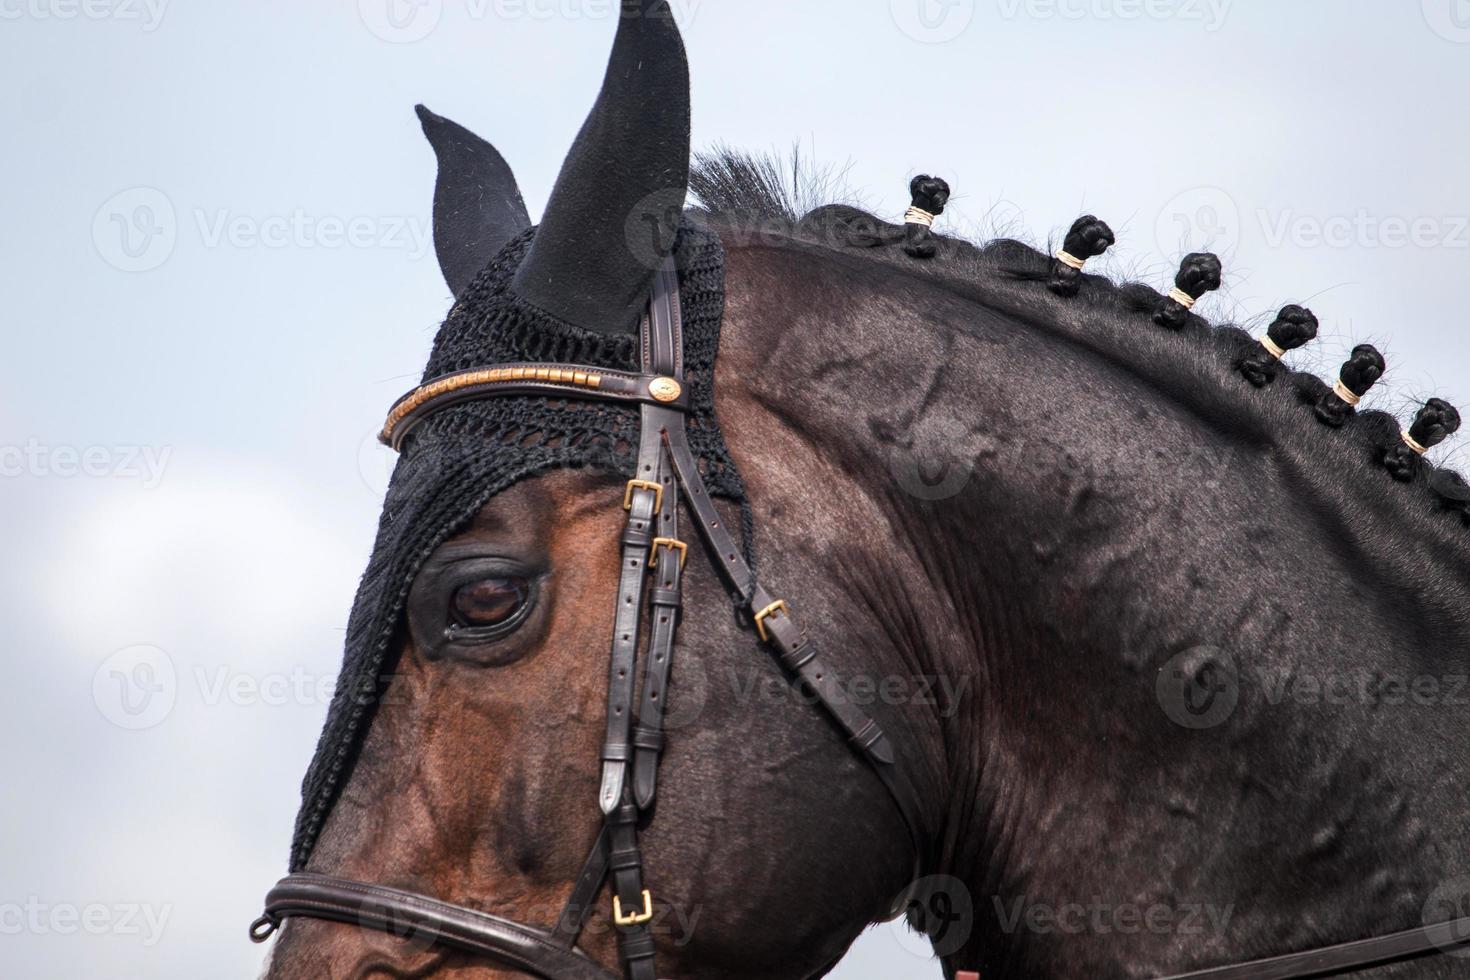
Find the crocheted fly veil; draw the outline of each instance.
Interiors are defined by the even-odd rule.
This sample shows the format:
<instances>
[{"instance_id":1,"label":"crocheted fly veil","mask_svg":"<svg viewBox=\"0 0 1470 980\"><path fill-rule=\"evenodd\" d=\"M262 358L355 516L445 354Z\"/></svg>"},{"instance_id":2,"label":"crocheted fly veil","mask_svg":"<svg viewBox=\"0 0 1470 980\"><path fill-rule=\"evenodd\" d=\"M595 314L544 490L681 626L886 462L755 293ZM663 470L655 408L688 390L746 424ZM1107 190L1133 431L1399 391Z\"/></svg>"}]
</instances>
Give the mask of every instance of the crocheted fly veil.
<instances>
[{"instance_id":1,"label":"crocheted fly veil","mask_svg":"<svg viewBox=\"0 0 1470 980\"><path fill-rule=\"evenodd\" d=\"M434 202L434 241L441 269L457 300L436 338L423 381L515 363L581 365L613 372L639 372L638 320L647 308L657 270L672 254L679 276L689 441L712 494L743 502L742 484L730 460L714 417L712 383L723 305L723 251L716 236L684 220L682 209L690 172L688 59L666 0L625 0L601 92L565 161L539 227L532 229L512 171L493 145L419 106L419 117L440 164ZM302 870L343 787L395 665L390 661L410 585L423 563L442 542L465 527L486 501L514 483L556 467L597 467L631 479L639 438L639 409L633 404L565 397L533 387L515 394L460 400L431 412L394 440L402 454L387 494L374 550L350 615L342 671L318 750L306 776L291 858L292 871Z\"/></svg>"},{"instance_id":2,"label":"crocheted fly veil","mask_svg":"<svg viewBox=\"0 0 1470 980\"><path fill-rule=\"evenodd\" d=\"M436 412L408 435L386 496L376 542L349 619L343 666L325 726L305 780L291 856L292 871L304 869L333 803L345 783L393 667L390 650L412 580L424 561L441 543L462 529L490 498L518 481L556 467L598 467L632 478L639 427L638 408L600 402L529 397L497 397L465 402ZM637 371L638 349L632 334L600 334L557 320L521 299L509 287L533 237L527 231L508 244L462 295L438 333L424 377L425 382L454 372L512 362L573 363ZM723 250L715 235L687 224L680 229L675 252L683 311L686 377L690 391L689 436L712 494L743 501L743 489L714 418L712 379L723 307Z\"/></svg>"}]
</instances>

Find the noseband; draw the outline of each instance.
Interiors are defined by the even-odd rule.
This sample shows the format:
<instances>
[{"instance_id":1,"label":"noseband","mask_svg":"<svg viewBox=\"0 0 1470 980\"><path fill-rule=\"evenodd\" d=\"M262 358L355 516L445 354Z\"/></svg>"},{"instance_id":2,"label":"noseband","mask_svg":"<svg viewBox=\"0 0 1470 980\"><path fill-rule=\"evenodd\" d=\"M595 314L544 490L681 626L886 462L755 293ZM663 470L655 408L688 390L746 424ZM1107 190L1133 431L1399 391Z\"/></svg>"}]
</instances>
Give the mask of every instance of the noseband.
<instances>
[{"instance_id":1,"label":"noseband","mask_svg":"<svg viewBox=\"0 0 1470 980\"><path fill-rule=\"evenodd\" d=\"M917 878L922 854L917 793L896 764L893 746L878 724L845 695L843 683L799 626L787 604L764 590L715 508L687 441L686 414L690 406L683 370L683 343L677 271L670 259L656 277L648 314L641 324L641 373L565 364L508 364L443 376L409 393L391 408L381 439L398 450L415 427L437 411L468 400L510 396L603 400L639 406L642 421L635 475L625 486L621 505L628 515L621 538L621 573L614 621L599 801L604 825L556 922L549 931L399 889L312 873L291 874L268 892L264 913L249 929L253 941L265 942L288 917L307 917L341 922L478 955L548 980L620 980L576 948L604 882L611 878L612 914L626 980L655 980L652 895L643 874L637 822L655 801L666 695L681 607L681 584L688 548L679 531L681 498L688 505L697 532L758 636L787 672L812 692L890 793L910 832ZM1168 978L1172 980L1295 980L1345 974L1449 950L1470 943L1469 917L1422 928ZM635 671L645 599L652 612L642 691L635 709ZM899 915L915 895L906 891L889 909Z\"/></svg>"}]
</instances>

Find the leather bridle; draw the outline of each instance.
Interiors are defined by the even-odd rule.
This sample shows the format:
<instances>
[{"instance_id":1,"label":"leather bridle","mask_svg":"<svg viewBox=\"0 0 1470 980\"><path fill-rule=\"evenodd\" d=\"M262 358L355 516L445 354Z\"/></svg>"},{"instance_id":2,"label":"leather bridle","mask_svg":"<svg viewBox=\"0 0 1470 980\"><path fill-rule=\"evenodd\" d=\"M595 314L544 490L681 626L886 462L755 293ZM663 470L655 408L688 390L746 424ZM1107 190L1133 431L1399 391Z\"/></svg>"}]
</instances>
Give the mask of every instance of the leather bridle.
<instances>
[{"instance_id":1,"label":"leather bridle","mask_svg":"<svg viewBox=\"0 0 1470 980\"><path fill-rule=\"evenodd\" d=\"M760 639L790 675L811 691L889 791L908 828L915 856L915 883L922 858L918 795L896 763L894 746L877 723L844 694L843 682L796 622L787 604L762 587L711 499L687 440L686 415L690 405L683 367L683 343L677 271L669 259L656 277L648 314L641 323L641 373L550 363L507 364L445 376L425 384L394 404L381 438L397 450L416 426L438 410L464 401L505 396L606 400L639 407L641 426L635 476L625 487L622 505L628 514L621 540L621 572L613 632L599 801L604 825L553 928L543 929L398 889L309 872L287 875L267 895L264 914L251 925L251 939L263 943L290 916L343 922L477 955L549 980L620 980L576 948L604 882L611 878L613 920L626 980L655 980L652 894L644 877L638 825L655 799L667 689L681 607L681 582L688 546L679 536L680 502L686 503L700 538ZM1339 975L1470 945L1469 917L1395 934L1171 977L1175 980L1284 980ZM635 710L635 677L646 598L651 627L641 693ZM910 887L889 909L896 916L916 897Z\"/></svg>"},{"instance_id":2,"label":"leather bridle","mask_svg":"<svg viewBox=\"0 0 1470 980\"><path fill-rule=\"evenodd\" d=\"M889 791L910 831L917 875L920 847L918 795L897 767L893 745L876 721L844 693L843 681L796 622L787 604L762 587L710 496L687 440L686 416L690 403L684 374L682 326L677 271L670 259L656 276L649 311L641 325L641 373L567 364L507 364L438 378L403 397L390 412L382 439L397 450L417 424L442 408L471 399L511 396L606 400L639 406L641 427L635 474L625 487L622 504L627 516L621 539L621 572L614 619L599 800L604 825L555 925L549 931L405 891L310 872L284 877L268 894L264 914L251 926L251 938L262 943L290 916L322 918L385 931L491 958L548 980L618 980L575 947L605 880L611 879L613 921L627 979L655 980L652 894L644 877L637 824L655 800L667 690L682 602L680 587L689 545L680 538L680 502L686 503L698 534L763 644L820 702ZM647 658L635 711L636 669L645 604L651 609ZM913 895L907 891L894 901L890 914L901 914Z\"/></svg>"}]
</instances>

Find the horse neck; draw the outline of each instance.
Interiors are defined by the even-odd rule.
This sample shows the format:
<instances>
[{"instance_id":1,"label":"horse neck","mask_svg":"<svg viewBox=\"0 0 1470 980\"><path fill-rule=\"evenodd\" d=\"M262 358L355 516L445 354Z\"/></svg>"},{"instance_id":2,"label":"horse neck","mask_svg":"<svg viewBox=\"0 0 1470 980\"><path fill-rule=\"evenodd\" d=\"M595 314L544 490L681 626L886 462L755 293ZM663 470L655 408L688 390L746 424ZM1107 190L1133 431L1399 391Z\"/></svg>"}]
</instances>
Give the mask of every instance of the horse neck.
<instances>
[{"instance_id":1,"label":"horse neck","mask_svg":"<svg viewBox=\"0 0 1470 980\"><path fill-rule=\"evenodd\" d=\"M1394 515L1359 499L1312 445L1262 445L1267 433L1216 426L1200 407L1229 394L1220 378L1192 404L1170 399L1136 371L1003 313L873 264L778 248L731 249L727 338L722 344L722 415L756 412L817 458L834 514L824 527L868 524L867 569L878 576L903 563L902 590L918 641L906 658L970 691L949 716L912 725L943 786L942 867L966 882L978 917L971 955L1064 969L1148 962L1160 968L1292 949L1417 924L1436 884L1470 869L1462 812L1466 751L1467 589L1459 545L1403 537ZM1082 903L1171 914L1172 930L1044 932L1010 913ZM726 423L738 458L760 457L769 436ZM1438 686L1434 699L1373 689L1380 679ZM1207 717L1212 684L1234 705L1215 721ZM802 457L783 453L780 463L801 481ZM1174 691L1160 685L1171 671L1182 678Z\"/></svg>"}]
</instances>

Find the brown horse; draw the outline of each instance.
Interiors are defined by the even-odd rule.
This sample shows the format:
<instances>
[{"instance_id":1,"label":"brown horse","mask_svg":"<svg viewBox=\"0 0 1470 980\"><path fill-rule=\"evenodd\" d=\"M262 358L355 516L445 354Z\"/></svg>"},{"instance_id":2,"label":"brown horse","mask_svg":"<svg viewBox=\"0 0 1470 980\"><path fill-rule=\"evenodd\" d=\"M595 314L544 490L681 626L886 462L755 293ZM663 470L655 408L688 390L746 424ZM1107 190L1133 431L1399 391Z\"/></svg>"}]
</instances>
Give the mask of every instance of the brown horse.
<instances>
[{"instance_id":1,"label":"brown horse","mask_svg":"<svg viewBox=\"0 0 1470 980\"><path fill-rule=\"evenodd\" d=\"M1336 388L1279 365L1305 310L1278 317L1270 345L1187 312L1219 272L1192 256L1170 296L1076 272L1073 241L1063 262L1013 242L971 245L838 207L794 214L768 168L735 157L706 161L691 178L705 207L669 219L689 177L687 66L663 2L629 8L600 98L534 233L504 161L476 136L423 112L441 162L435 243L456 300L424 380L510 362L637 364L640 318L663 256L677 260L686 310L716 308L708 352L687 346L694 448L724 526L742 529L765 584L801 613L850 701L881 726L916 810L908 815L807 689L766 653L716 568L736 557L688 549L675 660L668 680L656 801L639 807L637 827L659 976L742 979L819 977L902 895L946 966L995 978L1155 977L1414 929L1470 912L1470 563L1463 482L1418 454L1459 425L1448 406L1432 403L1404 436L1387 416L1353 410L1381 362L1360 351ZM552 931L603 828L609 677L640 410L524 394L448 406L408 438L349 634L348 666L307 791L292 868L391 886ZM418 933L292 917L271 958L271 978L526 976ZM618 927L605 889L581 930L580 949L616 975ZM1470 959L1439 954L1372 969L1364 977L1470 977Z\"/></svg>"}]
</instances>

